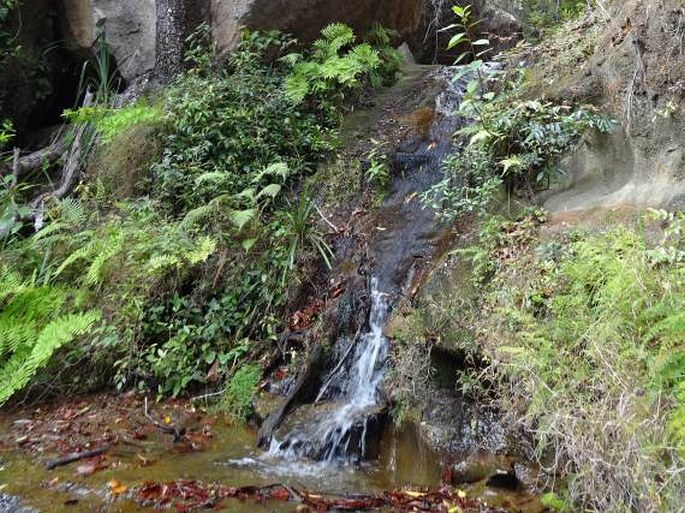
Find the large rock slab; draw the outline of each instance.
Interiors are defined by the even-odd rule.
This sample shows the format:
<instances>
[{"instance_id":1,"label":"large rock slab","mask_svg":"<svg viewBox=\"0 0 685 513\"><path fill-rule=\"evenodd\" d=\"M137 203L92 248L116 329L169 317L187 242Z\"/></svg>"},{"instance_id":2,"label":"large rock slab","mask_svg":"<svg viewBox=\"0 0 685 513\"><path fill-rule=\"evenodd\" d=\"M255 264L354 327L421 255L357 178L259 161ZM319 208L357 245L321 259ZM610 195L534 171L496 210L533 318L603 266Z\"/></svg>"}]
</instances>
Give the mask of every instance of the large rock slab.
<instances>
[{"instance_id":1,"label":"large rock slab","mask_svg":"<svg viewBox=\"0 0 685 513\"><path fill-rule=\"evenodd\" d=\"M156 54L155 49L156 43L157 25L156 0L59 0L58 20L63 40L70 50L85 52L92 48L99 34L104 31L113 56L116 60L121 75L128 81L154 69Z\"/></svg>"}]
</instances>

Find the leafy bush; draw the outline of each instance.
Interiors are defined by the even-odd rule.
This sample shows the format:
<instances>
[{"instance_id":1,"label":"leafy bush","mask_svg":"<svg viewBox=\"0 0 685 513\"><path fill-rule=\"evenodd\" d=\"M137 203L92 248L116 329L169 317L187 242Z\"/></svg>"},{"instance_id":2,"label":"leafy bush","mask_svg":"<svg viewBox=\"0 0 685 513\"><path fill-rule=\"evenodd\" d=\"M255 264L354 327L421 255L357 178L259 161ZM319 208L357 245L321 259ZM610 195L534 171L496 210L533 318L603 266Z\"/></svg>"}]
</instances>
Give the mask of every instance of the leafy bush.
<instances>
[{"instance_id":1,"label":"leafy bush","mask_svg":"<svg viewBox=\"0 0 685 513\"><path fill-rule=\"evenodd\" d=\"M101 61L95 75L106 88L97 107L66 113L73 121L87 123L100 129L99 148L87 171L92 180L79 185L80 200L51 201L46 207L44 228L36 234L25 233L20 226L11 228L0 257L11 273L29 277L66 297L64 311L55 309L50 318L31 305L25 315L37 314L36 337L42 341L42 329L59 320L75 323L97 308L103 319L98 325L72 324L74 329L62 328L60 342L80 341L60 353L60 362L91 353L101 375L114 379L118 388L139 387L177 396L194 386L219 386L255 347L277 339L287 302L300 285L300 270L329 262L333 255L318 224L314 202L304 193L296 194L297 184L334 146L338 116L330 116L332 106L340 107L339 98L295 104L285 96L285 82L291 71L280 58L294 42L278 33L249 33L223 69L211 69L212 49L193 48L186 59L196 67L163 92L159 105L141 103L117 110L109 107L111 76L105 74ZM26 207L21 201L23 184L15 184L9 179L0 198L2 222L14 220L17 209ZM234 376L233 393L237 415L245 415L250 368ZM45 346L31 366L45 364ZM141 177L147 183L150 197L142 197ZM23 378L11 386L16 390L27 384ZM346 92L342 85L334 94Z\"/></svg>"},{"instance_id":2,"label":"leafy bush","mask_svg":"<svg viewBox=\"0 0 685 513\"><path fill-rule=\"evenodd\" d=\"M285 162L292 170L302 173L313 170L315 163L332 149L331 132L319 124L315 116L302 110L287 100L282 91L286 71L276 66L256 65L222 72L215 76L187 75L167 92L166 105L169 134L164 140L163 158L153 168L153 178L157 196L168 205L172 213L183 213L220 195L238 193L250 187L254 176L273 162ZM242 47L240 52L250 52L249 48Z\"/></svg>"},{"instance_id":3,"label":"leafy bush","mask_svg":"<svg viewBox=\"0 0 685 513\"><path fill-rule=\"evenodd\" d=\"M499 183L504 184L510 193L521 193L530 201L534 201L536 192L549 187L555 177L565 174L557 162L579 144L585 134L593 130L603 133L611 132L616 126L615 120L599 114L593 106L573 106L538 100L521 99L520 81L500 93L483 92L485 77L470 81L460 107L460 113L473 122L456 133L471 138L460 154L445 161L445 178L424 196L424 200L443 208L443 215L453 218L465 212L483 213ZM475 62L464 70L481 69L483 63Z\"/></svg>"},{"instance_id":4,"label":"leafy bush","mask_svg":"<svg viewBox=\"0 0 685 513\"><path fill-rule=\"evenodd\" d=\"M253 406L252 402L256 391L257 386L262 376L262 371L260 367L251 363L240 368L231 379L222 399L221 408L237 420L245 421L253 411Z\"/></svg>"}]
</instances>

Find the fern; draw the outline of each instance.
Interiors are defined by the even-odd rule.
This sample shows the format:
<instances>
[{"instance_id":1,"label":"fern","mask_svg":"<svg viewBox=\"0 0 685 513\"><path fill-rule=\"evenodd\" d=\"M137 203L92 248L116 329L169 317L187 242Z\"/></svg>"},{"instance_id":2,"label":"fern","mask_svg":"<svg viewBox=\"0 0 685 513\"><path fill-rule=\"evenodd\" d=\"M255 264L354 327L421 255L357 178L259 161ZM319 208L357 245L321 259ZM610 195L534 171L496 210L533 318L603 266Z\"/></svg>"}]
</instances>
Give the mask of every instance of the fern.
<instances>
[{"instance_id":1,"label":"fern","mask_svg":"<svg viewBox=\"0 0 685 513\"><path fill-rule=\"evenodd\" d=\"M289 101L296 104L303 102L310 95L332 95L340 89L344 92L355 87L363 76L370 76L372 72L382 65L382 61L379 52L366 43L354 46L355 37L351 28L345 24L336 23L328 26L321 33L322 37L313 44L314 51L311 60L303 60L299 54L288 56L282 60L292 66L292 73L286 79L284 87L284 94Z\"/></svg>"},{"instance_id":2,"label":"fern","mask_svg":"<svg viewBox=\"0 0 685 513\"><path fill-rule=\"evenodd\" d=\"M0 367L0 406L4 404L12 395L26 386L39 369L45 366L55 351L64 345L89 332L101 316L96 310L83 313L61 316L47 324L43 329L38 332L38 336L33 344L22 344L6 362Z\"/></svg>"},{"instance_id":3,"label":"fern","mask_svg":"<svg viewBox=\"0 0 685 513\"><path fill-rule=\"evenodd\" d=\"M64 313L68 294L66 290L58 287L45 286L37 287L34 280L22 280L18 274L5 269L0 269L0 299L5 303L0 315L0 406L6 402L12 395L26 386L38 370L45 366L54 352L77 337L86 334L99 319L99 313L94 311L76 314Z\"/></svg>"}]
</instances>

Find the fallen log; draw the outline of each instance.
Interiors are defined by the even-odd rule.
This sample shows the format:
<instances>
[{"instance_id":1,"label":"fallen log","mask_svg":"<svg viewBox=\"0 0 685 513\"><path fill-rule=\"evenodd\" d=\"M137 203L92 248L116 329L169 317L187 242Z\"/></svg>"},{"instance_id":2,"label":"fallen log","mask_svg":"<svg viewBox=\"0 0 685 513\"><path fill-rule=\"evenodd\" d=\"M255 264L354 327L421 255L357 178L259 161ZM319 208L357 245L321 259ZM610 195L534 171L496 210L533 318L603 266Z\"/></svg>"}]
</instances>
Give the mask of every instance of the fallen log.
<instances>
[{"instance_id":1,"label":"fallen log","mask_svg":"<svg viewBox=\"0 0 685 513\"><path fill-rule=\"evenodd\" d=\"M63 138L59 137L51 145L31 153L25 156L17 158L11 169L8 167L0 171L0 176L4 176L10 172L13 174L15 181L29 172L39 167L45 162L52 165L65 155L68 150L68 146Z\"/></svg>"},{"instance_id":2,"label":"fallen log","mask_svg":"<svg viewBox=\"0 0 685 513\"><path fill-rule=\"evenodd\" d=\"M76 453L71 453L59 458L53 459L46 462L46 467L48 470L52 470L57 467L66 465L79 460L91 458L102 455L109 450L109 446L105 446L97 449Z\"/></svg>"}]
</instances>

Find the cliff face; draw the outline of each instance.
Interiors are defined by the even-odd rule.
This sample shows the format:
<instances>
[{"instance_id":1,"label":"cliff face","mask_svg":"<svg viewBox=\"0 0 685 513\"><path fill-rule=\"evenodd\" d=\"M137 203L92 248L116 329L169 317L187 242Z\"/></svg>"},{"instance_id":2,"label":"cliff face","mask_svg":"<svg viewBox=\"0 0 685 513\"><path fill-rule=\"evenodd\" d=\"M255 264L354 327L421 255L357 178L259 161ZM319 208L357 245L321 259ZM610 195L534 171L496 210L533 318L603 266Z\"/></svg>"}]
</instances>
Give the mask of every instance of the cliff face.
<instances>
[{"instance_id":1,"label":"cliff face","mask_svg":"<svg viewBox=\"0 0 685 513\"><path fill-rule=\"evenodd\" d=\"M360 34L378 22L407 36L419 29L424 11L424 0L354 0L343 2L335 0L156 0L58 0L56 11L63 38L72 50L86 50L92 47L99 32L104 29L122 75L129 81L155 69L160 76L166 77L176 72L182 60L183 44L189 33L203 20L210 23L219 51L225 53L234 47L238 40L242 25L254 29L278 29L292 33L304 42L313 41L324 26L333 21L340 21L350 25Z\"/></svg>"},{"instance_id":2,"label":"cliff face","mask_svg":"<svg viewBox=\"0 0 685 513\"><path fill-rule=\"evenodd\" d=\"M157 14L155 0L120 1L116 0L58 0L56 10L59 28L61 32L62 39L70 50L85 52L92 47L99 33L104 30L121 74L128 81L154 69L156 57Z\"/></svg>"},{"instance_id":3,"label":"cliff face","mask_svg":"<svg viewBox=\"0 0 685 513\"><path fill-rule=\"evenodd\" d=\"M563 191L550 197L545 205L551 210L572 210L622 204L670 206L681 209L685 204L685 114L685 9L681 0L618 0L608 4L606 10L596 12L594 17L582 20L561 35L546 42L533 52L532 60L538 64L540 92L556 100L589 102L607 108L622 124L611 136L582 149L568 159L565 167L570 172Z\"/></svg>"}]
</instances>

